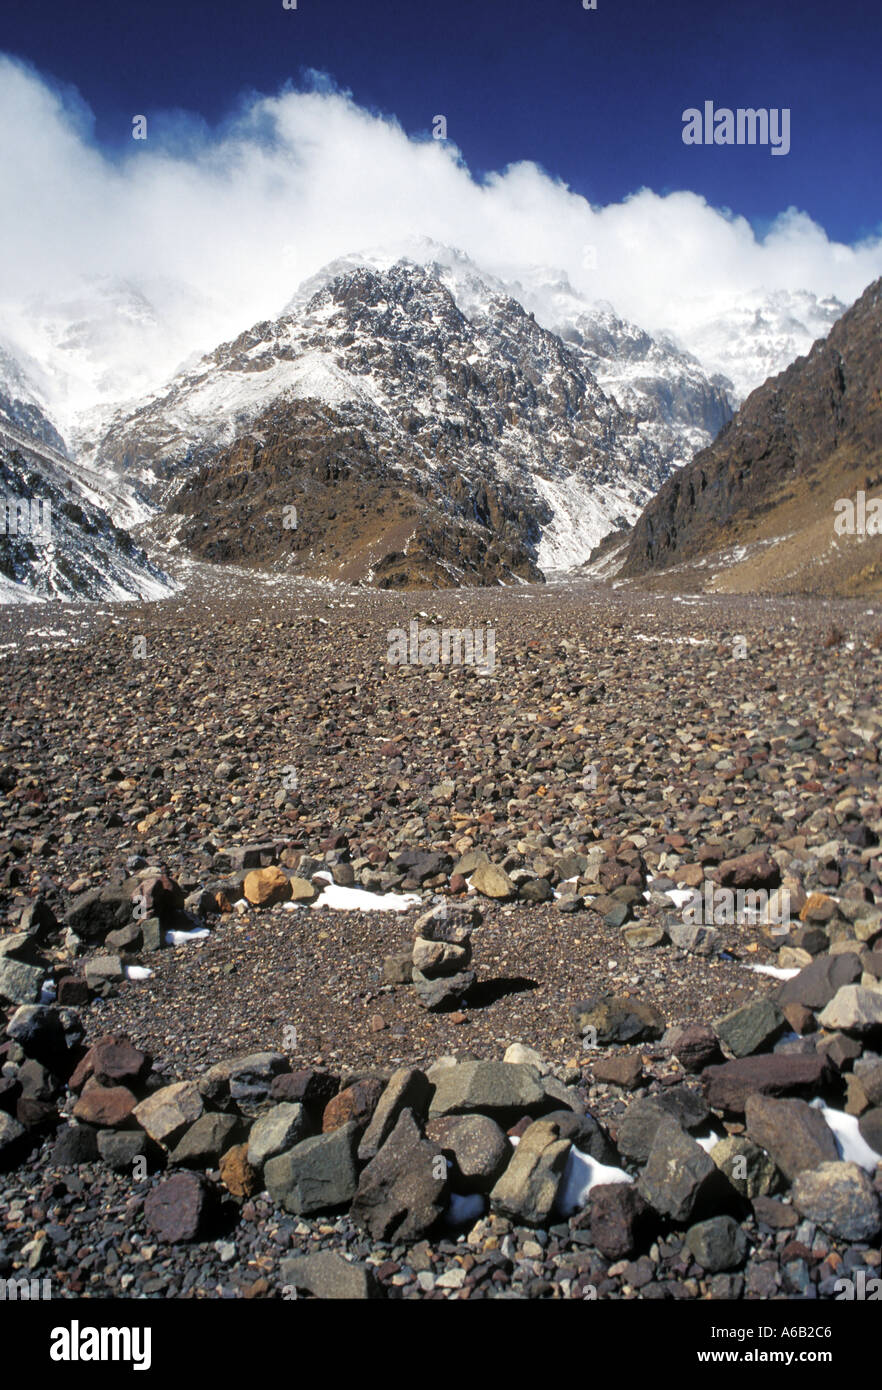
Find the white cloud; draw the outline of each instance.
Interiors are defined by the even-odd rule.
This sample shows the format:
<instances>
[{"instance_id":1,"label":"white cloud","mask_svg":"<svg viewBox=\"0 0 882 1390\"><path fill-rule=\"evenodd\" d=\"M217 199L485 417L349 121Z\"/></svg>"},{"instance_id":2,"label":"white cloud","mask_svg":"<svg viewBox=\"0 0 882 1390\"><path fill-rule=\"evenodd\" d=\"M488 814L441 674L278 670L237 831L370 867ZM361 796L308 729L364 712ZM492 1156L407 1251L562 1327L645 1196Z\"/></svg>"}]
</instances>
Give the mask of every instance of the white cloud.
<instances>
[{"instance_id":1,"label":"white cloud","mask_svg":"<svg viewBox=\"0 0 882 1390\"><path fill-rule=\"evenodd\" d=\"M851 302L882 270L882 236L857 246L836 245L806 214L787 208L761 241L744 218L715 208L688 190L662 196L644 189L621 203L597 209L532 163L519 163L476 183L453 145L408 137L395 120L360 108L325 80L312 89L242 99L236 116L215 132L184 113L149 118L147 138L112 160L94 146L90 114L76 93L57 89L19 61L0 56L0 175L5 211L0 230L0 327L40 358L58 347L58 323L33 305L73 304L85 319L103 316L103 327L66 343L81 405L160 380L184 357L279 311L300 281L337 255L419 234L465 249L476 262L503 275L532 262L564 268L575 286L653 331L668 327L688 342L702 322L747 290L805 290ZM135 297L121 317L112 286L117 280L144 292L158 314L154 324ZM104 299L93 301L82 280L101 277ZM587 269L586 245L596 247L597 270Z\"/></svg>"}]
</instances>

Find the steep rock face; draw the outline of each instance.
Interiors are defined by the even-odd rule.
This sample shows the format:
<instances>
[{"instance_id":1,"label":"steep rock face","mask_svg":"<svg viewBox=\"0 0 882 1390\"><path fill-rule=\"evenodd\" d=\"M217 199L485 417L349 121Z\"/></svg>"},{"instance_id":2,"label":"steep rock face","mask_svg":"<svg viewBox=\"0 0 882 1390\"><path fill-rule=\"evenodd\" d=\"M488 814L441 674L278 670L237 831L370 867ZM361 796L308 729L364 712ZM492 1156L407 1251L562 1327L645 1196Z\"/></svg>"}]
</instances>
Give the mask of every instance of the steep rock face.
<instances>
[{"instance_id":1,"label":"steep rock face","mask_svg":"<svg viewBox=\"0 0 882 1390\"><path fill-rule=\"evenodd\" d=\"M322 575L344 581L368 580L380 587L432 587L542 580L533 558L540 528L509 484L477 481L473 487L448 466L439 468L432 485L414 465L405 477L383 460L375 437L363 422L348 424L344 414L315 400L278 402L254 422L254 428L187 480L169 502L169 513L182 518L174 534L197 557L216 563L252 563L289 572Z\"/></svg>"},{"instance_id":2,"label":"steep rock face","mask_svg":"<svg viewBox=\"0 0 882 1390\"><path fill-rule=\"evenodd\" d=\"M598 306L590 313L580 315L573 323L558 330L564 341L580 347L600 387L634 415L639 425L647 425L654 431L656 443L669 462L681 465L696 451L710 442L733 415L726 389L727 383L720 377L709 379L696 359L678 349L669 338L655 338L636 326L619 318L610 306Z\"/></svg>"},{"instance_id":3,"label":"steep rock face","mask_svg":"<svg viewBox=\"0 0 882 1390\"><path fill-rule=\"evenodd\" d=\"M701 561L737 546L745 551L730 557L744 572L724 586L777 590L805 588L844 593L875 592L880 582L878 538L839 535L834 531L835 502L882 483L882 281L876 281L805 357L754 391L712 445L664 484L633 527L619 573L631 577Z\"/></svg>"},{"instance_id":4,"label":"steep rock face","mask_svg":"<svg viewBox=\"0 0 882 1390\"><path fill-rule=\"evenodd\" d=\"M171 582L147 557L125 528L116 523L106 507L119 503L122 512L134 504L122 488L76 464L68 455L64 440L41 407L26 371L10 352L0 348L0 602L31 602L49 599L125 599L161 597L173 591Z\"/></svg>"},{"instance_id":5,"label":"steep rock face","mask_svg":"<svg viewBox=\"0 0 882 1390\"><path fill-rule=\"evenodd\" d=\"M644 422L598 386L587 350L543 328L501 286L483 280L470 264L419 266L404 260L383 268L344 261L308 282L279 320L259 323L175 378L166 392L114 420L100 444L98 462L142 478L173 514L191 517L176 532L182 542L205 558L278 566L292 563L305 572L381 584L453 584L531 579L584 558L605 533L632 520L674 464L691 454L685 430L666 448ZM255 523L251 512L278 507L283 502L303 510L296 530ZM248 526L238 526L230 510L236 497L250 508Z\"/></svg>"}]
</instances>

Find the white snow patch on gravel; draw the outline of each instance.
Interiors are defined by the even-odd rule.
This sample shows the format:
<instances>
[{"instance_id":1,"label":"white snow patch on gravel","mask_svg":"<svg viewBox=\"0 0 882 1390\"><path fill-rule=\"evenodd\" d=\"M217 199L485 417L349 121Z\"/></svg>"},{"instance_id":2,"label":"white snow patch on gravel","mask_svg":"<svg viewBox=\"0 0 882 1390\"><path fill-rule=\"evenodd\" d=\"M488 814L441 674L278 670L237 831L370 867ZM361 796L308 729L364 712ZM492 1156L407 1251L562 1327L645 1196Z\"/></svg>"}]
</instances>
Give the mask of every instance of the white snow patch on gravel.
<instances>
[{"instance_id":1,"label":"white snow patch on gravel","mask_svg":"<svg viewBox=\"0 0 882 1390\"><path fill-rule=\"evenodd\" d=\"M570 1151L555 1201L555 1211L562 1216L568 1217L585 1207L592 1188L601 1184L624 1182L633 1183L633 1178L623 1170L614 1166L605 1165L572 1147Z\"/></svg>"},{"instance_id":2,"label":"white snow patch on gravel","mask_svg":"<svg viewBox=\"0 0 882 1390\"><path fill-rule=\"evenodd\" d=\"M876 1166L882 1162L882 1156L874 1151L865 1141L859 1131L859 1121L857 1117L830 1108L819 1098L811 1102L812 1107L820 1110L827 1125L833 1131L842 1160L854 1163L871 1173L875 1172Z\"/></svg>"},{"instance_id":3,"label":"white snow patch on gravel","mask_svg":"<svg viewBox=\"0 0 882 1390\"><path fill-rule=\"evenodd\" d=\"M795 967L785 968L768 965L761 965L751 964L745 967L756 973L762 973L783 981L789 980L796 977L800 973L800 969Z\"/></svg>"},{"instance_id":4,"label":"white snow patch on gravel","mask_svg":"<svg viewBox=\"0 0 882 1390\"><path fill-rule=\"evenodd\" d=\"M336 910L387 911L404 911L423 902L419 894L399 894L393 893L379 894L360 889L334 884L330 875L323 871L313 877L325 879L327 886L316 901L311 904L312 908L328 907Z\"/></svg>"},{"instance_id":5,"label":"white snow patch on gravel","mask_svg":"<svg viewBox=\"0 0 882 1390\"><path fill-rule=\"evenodd\" d=\"M128 965L124 967L126 977L131 980L140 981L150 978L153 974L152 969L144 966Z\"/></svg>"}]
</instances>

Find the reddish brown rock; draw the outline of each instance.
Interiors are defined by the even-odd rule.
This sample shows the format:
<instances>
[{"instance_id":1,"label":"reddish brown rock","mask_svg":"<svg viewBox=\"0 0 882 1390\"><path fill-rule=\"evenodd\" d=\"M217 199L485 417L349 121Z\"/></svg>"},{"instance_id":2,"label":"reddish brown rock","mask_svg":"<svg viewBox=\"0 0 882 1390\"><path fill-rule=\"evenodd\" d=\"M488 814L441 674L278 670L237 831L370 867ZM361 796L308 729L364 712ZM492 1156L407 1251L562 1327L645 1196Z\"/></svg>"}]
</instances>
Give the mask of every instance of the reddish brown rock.
<instances>
[{"instance_id":1,"label":"reddish brown rock","mask_svg":"<svg viewBox=\"0 0 882 1390\"><path fill-rule=\"evenodd\" d=\"M84 977L73 974L68 974L59 978L57 982L57 1002L59 1006L79 1007L88 1003L91 992L89 986Z\"/></svg>"},{"instance_id":2,"label":"reddish brown rock","mask_svg":"<svg viewBox=\"0 0 882 1390\"><path fill-rule=\"evenodd\" d=\"M805 1093L813 1095L829 1079L830 1069L826 1057L819 1055L759 1054L738 1059L708 1068L701 1076L707 1102L714 1108L737 1114L743 1114L749 1095L779 1096Z\"/></svg>"},{"instance_id":3,"label":"reddish brown rock","mask_svg":"<svg viewBox=\"0 0 882 1390\"><path fill-rule=\"evenodd\" d=\"M185 896L179 885L167 875L163 874L142 880L131 897L140 918L155 916L163 917L184 908Z\"/></svg>"},{"instance_id":4,"label":"reddish brown rock","mask_svg":"<svg viewBox=\"0 0 882 1390\"><path fill-rule=\"evenodd\" d=\"M144 1216L149 1229L157 1239L167 1243L188 1242L204 1236L214 1204L212 1190L206 1179L194 1172L182 1172L164 1180L150 1192L144 1203Z\"/></svg>"},{"instance_id":5,"label":"reddish brown rock","mask_svg":"<svg viewBox=\"0 0 882 1390\"><path fill-rule=\"evenodd\" d=\"M834 1137L819 1110L811 1108L805 1101L796 1099L779 1099L753 1094L747 1097L745 1112L747 1137L766 1150L783 1173L792 1180L801 1172L817 1168L821 1163L838 1161L839 1156Z\"/></svg>"},{"instance_id":6,"label":"reddish brown rock","mask_svg":"<svg viewBox=\"0 0 882 1390\"><path fill-rule=\"evenodd\" d=\"M633 1184L611 1183L598 1185L592 1189L587 1216L592 1243L608 1260L619 1260L631 1255L651 1234L654 1219L651 1209Z\"/></svg>"},{"instance_id":7,"label":"reddish brown rock","mask_svg":"<svg viewBox=\"0 0 882 1390\"><path fill-rule=\"evenodd\" d=\"M60 1116L54 1105L49 1102L23 1096L18 1099L16 1106L15 1118L29 1131L36 1134L46 1133L57 1127L61 1121Z\"/></svg>"},{"instance_id":8,"label":"reddish brown rock","mask_svg":"<svg viewBox=\"0 0 882 1390\"><path fill-rule=\"evenodd\" d=\"M247 1198L254 1194L260 1187L258 1171L249 1163L247 1158L248 1144L244 1143L230 1148L221 1158L219 1168L221 1180L224 1186L234 1197Z\"/></svg>"},{"instance_id":9,"label":"reddish brown rock","mask_svg":"<svg viewBox=\"0 0 882 1390\"><path fill-rule=\"evenodd\" d=\"M683 1029L677 1037L673 1047L674 1055L686 1072L694 1074L700 1072L706 1067L720 1061L722 1054L716 1034L708 1025L698 1024Z\"/></svg>"},{"instance_id":10,"label":"reddish brown rock","mask_svg":"<svg viewBox=\"0 0 882 1390\"><path fill-rule=\"evenodd\" d=\"M149 1055L135 1048L125 1036L109 1034L98 1039L81 1060L72 1074L69 1083L72 1089L79 1091L91 1076L101 1085L110 1087L123 1084L129 1085L136 1084L150 1068Z\"/></svg>"},{"instance_id":11,"label":"reddish brown rock","mask_svg":"<svg viewBox=\"0 0 882 1390\"><path fill-rule=\"evenodd\" d=\"M710 876L723 886L738 889L770 889L778 886L780 882L780 867L763 851L757 851L731 859L722 861L717 868L710 871Z\"/></svg>"},{"instance_id":12,"label":"reddish brown rock","mask_svg":"<svg viewBox=\"0 0 882 1390\"><path fill-rule=\"evenodd\" d=\"M325 1108L322 1121L322 1132L327 1133L338 1129L350 1122L354 1122L362 1128L366 1128L370 1121L385 1087L385 1083L375 1078L368 1078L354 1084L334 1097Z\"/></svg>"},{"instance_id":13,"label":"reddish brown rock","mask_svg":"<svg viewBox=\"0 0 882 1390\"><path fill-rule=\"evenodd\" d=\"M799 917L802 922L809 922L817 924L823 924L829 922L837 916L837 908L835 902L827 895L820 893L811 893L799 913Z\"/></svg>"},{"instance_id":14,"label":"reddish brown rock","mask_svg":"<svg viewBox=\"0 0 882 1390\"><path fill-rule=\"evenodd\" d=\"M630 1090L639 1086L643 1077L642 1061L639 1056L621 1055L604 1059L594 1064L593 1073L595 1082L611 1084Z\"/></svg>"},{"instance_id":15,"label":"reddish brown rock","mask_svg":"<svg viewBox=\"0 0 882 1390\"><path fill-rule=\"evenodd\" d=\"M137 1098L127 1087L121 1086L106 1087L90 1082L74 1106L73 1114L76 1119L102 1127L117 1128L124 1126L128 1121L137 1103Z\"/></svg>"},{"instance_id":16,"label":"reddish brown rock","mask_svg":"<svg viewBox=\"0 0 882 1390\"><path fill-rule=\"evenodd\" d=\"M701 888L704 882L705 870L703 864L684 864L671 871L671 875L678 886L690 888Z\"/></svg>"},{"instance_id":17,"label":"reddish brown rock","mask_svg":"<svg viewBox=\"0 0 882 1390\"><path fill-rule=\"evenodd\" d=\"M793 1030L800 1035L805 1035L816 1031L817 1025L813 1011L804 1005L797 1003L787 1003L780 1006L784 1015Z\"/></svg>"}]
</instances>

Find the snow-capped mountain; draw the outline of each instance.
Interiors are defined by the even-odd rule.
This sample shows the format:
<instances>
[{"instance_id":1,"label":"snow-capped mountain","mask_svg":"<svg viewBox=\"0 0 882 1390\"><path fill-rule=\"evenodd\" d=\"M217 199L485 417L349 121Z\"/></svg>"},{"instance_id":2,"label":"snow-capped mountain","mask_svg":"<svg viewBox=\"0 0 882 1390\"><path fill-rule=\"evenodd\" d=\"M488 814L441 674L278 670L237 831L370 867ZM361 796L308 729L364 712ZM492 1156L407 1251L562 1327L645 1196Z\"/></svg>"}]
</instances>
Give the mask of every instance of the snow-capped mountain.
<instances>
[{"instance_id":1,"label":"snow-capped mountain","mask_svg":"<svg viewBox=\"0 0 882 1390\"><path fill-rule=\"evenodd\" d=\"M180 282L152 280L143 284L108 276L85 277L57 298L33 297L20 306L4 305L0 312L8 345L19 362L27 362L38 385L39 400L73 451L87 443L106 415L128 403L133 405L169 376L196 350L212 345L214 334L204 344L194 337L193 324L206 321L207 307L204 300Z\"/></svg>"},{"instance_id":2,"label":"snow-capped mountain","mask_svg":"<svg viewBox=\"0 0 882 1390\"><path fill-rule=\"evenodd\" d=\"M74 462L61 435L42 407L33 364L24 364L6 347L0 346L0 602L37 602L49 599L133 599L164 596L173 591L173 584L148 558L123 527L144 520L154 509L138 498L129 483Z\"/></svg>"},{"instance_id":3,"label":"snow-capped mountain","mask_svg":"<svg viewBox=\"0 0 882 1390\"><path fill-rule=\"evenodd\" d=\"M174 480L204 466L248 432L274 403L302 401L334 409L334 423L361 430L375 464L412 486L439 492L441 475L454 471L470 486L479 481L510 490L523 516L521 543L543 572L580 562L609 530L629 523L673 467L685 462L729 412L725 394L670 345L658 345L603 310L590 341L588 320L569 343L542 327L500 281L482 274L463 254L443 249L424 264L377 255L339 259L301 286L279 319L258 324L175 377L168 387L130 412L118 412L97 447L97 460L139 478L157 496L170 497ZM629 404L598 383L595 367L616 333L616 359L607 372ZM471 494L458 502L461 527L480 526ZM628 361L629 342L644 376ZM652 381L652 390L640 390L640 379Z\"/></svg>"},{"instance_id":4,"label":"snow-capped mountain","mask_svg":"<svg viewBox=\"0 0 882 1390\"><path fill-rule=\"evenodd\" d=\"M303 282L277 318L263 320L202 356L195 337L230 314L220 295L211 306L173 282L141 284L104 277L83 283L56 304L33 303L6 323L0 350L0 424L51 450L51 464L117 527L129 527L167 506L182 541L211 558L281 564L295 560L322 573L381 582L479 582L526 578L580 564L609 532L627 527L669 474L711 443L745 390L807 349L844 307L808 294L746 294L724 305L693 302L674 335L648 332L577 290L564 272L536 265L494 276L457 249L416 237L391 247L340 257ZM385 531L371 532L353 515L345 535L322 541L321 515L336 516L333 499L313 497L304 514L311 522L267 549L260 527L246 538L241 528L185 520L205 504L221 508L235 469L256 469L255 496L286 487L302 488L334 451L348 456L348 475L396 518ZM292 454L287 429L302 432Z\"/></svg>"},{"instance_id":5,"label":"snow-capped mountain","mask_svg":"<svg viewBox=\"0 0 882 1390\"><path fill-rule=\"evenodd\" d=\"M782 372L799 357L807 355L815 341L825 338L846 309L846 305L833 296L821 298L807 291L773 291L756 289L727 298L723 303L706 304L696 300L689 308L688 321L679 334L707 371L728 379L730 399L738 404L769 378Z\"/></svg>"}]
</instances>

